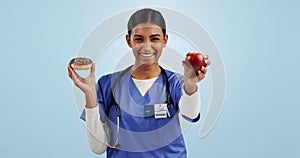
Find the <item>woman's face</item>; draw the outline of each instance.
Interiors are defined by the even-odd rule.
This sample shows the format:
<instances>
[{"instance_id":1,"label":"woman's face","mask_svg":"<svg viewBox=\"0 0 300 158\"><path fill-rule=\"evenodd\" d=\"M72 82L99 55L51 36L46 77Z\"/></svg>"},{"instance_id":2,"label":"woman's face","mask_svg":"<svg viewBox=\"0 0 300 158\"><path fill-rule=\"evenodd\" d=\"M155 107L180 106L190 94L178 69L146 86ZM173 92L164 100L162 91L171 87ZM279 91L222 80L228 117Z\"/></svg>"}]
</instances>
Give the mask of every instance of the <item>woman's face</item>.
<instances>
[{"instance_id":1,"label":"woman's face","mask_svg":"<svg viewBox=\"0 0 300 158\"><path fill-rule=\"evenodd\" d=\"M126 39L129 46L130 47L131 47L136 60L135 61L136 66L147 65L152 65L158 63L158 60L161 55L162 51L162 49L166 46L168 38L168 36L167 35L163 36L163 32L161 27L155 24L151 23L141 23L143 24L139 24L133 28L130 37L127 34Z\"/></svg>"}]
</instances>

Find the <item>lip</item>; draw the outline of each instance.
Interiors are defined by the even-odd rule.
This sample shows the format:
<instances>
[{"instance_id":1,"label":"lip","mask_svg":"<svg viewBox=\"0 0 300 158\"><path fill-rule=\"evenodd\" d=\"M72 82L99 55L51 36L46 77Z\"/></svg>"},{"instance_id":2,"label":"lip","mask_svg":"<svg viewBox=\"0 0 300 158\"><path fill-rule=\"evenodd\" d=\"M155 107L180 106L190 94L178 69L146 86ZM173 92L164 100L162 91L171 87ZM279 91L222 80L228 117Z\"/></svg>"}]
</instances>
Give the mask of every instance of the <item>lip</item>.
<instances>
[{"instance_id":1,"label":"lip","mask_svg":"<svg viewBox=\"0 0 300 158\"><path fill-rule=\"evenodd\" d=\"M144 58L150 58L154 56L156 54L154 53L140 53L139 55Z\"/></svg>"}]
</instances>

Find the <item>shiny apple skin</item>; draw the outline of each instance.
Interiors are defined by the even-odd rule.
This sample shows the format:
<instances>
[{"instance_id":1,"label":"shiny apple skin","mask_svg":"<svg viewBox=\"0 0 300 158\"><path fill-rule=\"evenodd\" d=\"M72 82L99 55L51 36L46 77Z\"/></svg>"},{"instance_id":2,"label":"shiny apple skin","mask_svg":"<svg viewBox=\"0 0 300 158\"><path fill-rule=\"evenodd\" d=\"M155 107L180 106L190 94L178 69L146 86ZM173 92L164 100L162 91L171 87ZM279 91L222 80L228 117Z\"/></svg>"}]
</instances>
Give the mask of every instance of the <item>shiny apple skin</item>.
<instances>
[{"instance_id":1,"label":"shiny apple skin","mask_svg":"<svg viewBox=\"0 0 300 158\"><path fill-rule=\"evenodd\" d=\"M188 52L186 55L186 56L185 60L189 62L194 69L195 71L196 69L196 71L201 69L202 66L204 66L204 67L208 65L205 62L205 60L204 55L198 52Z\"/></svg>"}]
</instances>

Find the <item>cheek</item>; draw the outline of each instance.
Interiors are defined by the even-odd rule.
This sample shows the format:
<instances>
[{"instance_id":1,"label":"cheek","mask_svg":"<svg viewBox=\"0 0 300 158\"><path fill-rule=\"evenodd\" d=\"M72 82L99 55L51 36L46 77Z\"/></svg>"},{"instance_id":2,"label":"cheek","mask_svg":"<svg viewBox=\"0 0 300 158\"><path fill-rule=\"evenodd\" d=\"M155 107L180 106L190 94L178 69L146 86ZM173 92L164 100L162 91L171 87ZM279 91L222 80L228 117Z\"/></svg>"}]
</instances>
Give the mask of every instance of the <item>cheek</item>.
<instances>
[{"instance_id":1,"label":"cheek","mask_svg":"<svg viewBox=\"0 0 300 158\"><path fill-rule=\"evenodd\" d=\"M158 44L154 44L152 45L153 47L156 51L161 52L164 47L164 45L160 43L156 43Z\"/></svg>"},{"instance_id":2,"label":"cheek","mask_svg":"<svg viewBox=\"0 0 300 158\"><path fill-rule=\"evenodd\" d=\"M142 47L140 45L136 45L132 47L132 51L134 54L138 54L138 53Z\"/></svg>"}]
</instances>

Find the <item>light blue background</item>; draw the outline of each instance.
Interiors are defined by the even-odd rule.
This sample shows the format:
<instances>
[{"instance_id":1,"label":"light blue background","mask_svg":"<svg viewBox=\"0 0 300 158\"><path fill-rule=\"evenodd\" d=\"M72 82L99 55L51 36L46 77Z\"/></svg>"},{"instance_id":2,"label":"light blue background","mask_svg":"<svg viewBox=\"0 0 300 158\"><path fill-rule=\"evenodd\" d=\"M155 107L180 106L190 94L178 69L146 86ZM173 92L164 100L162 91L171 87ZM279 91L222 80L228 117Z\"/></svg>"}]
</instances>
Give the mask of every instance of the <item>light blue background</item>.
<instances>
[{"instance_id":1,"label":"light blue background","mask_svg":"<svg viewBox=\"0 0 300 158\"><path fill-rule=\"evenodd\" d=\"M177 10L194 19L204 27L215 41L225 65L227 86L223 112L213 131L203 139L197 139L199 124L192 126L185 134L188 149L189 157L222 158L226 157L235 158L251 158L255 157L274 158L300 158L300 145L299 100L300 78L298 65L300 56L299 51L300 21L299 4L296 0L278 1L264 0L240 1L236 0L218 1L191 1L187 2L177 1L129 1L123 2L95 1L64 0L58 1L23 1L0 1L0 26L1 78L0 151L0 158L34 157L49 158L60 158L105 157L104 155L98 156L91 152L86 142L84 126L78 117L72 90L72 83L67 76L66 66L69 60L77 54L77 50L88 33L99 23L120 11L138 7L149 7L153 6L164 7Z\"/></svg>"}]
</instances>

